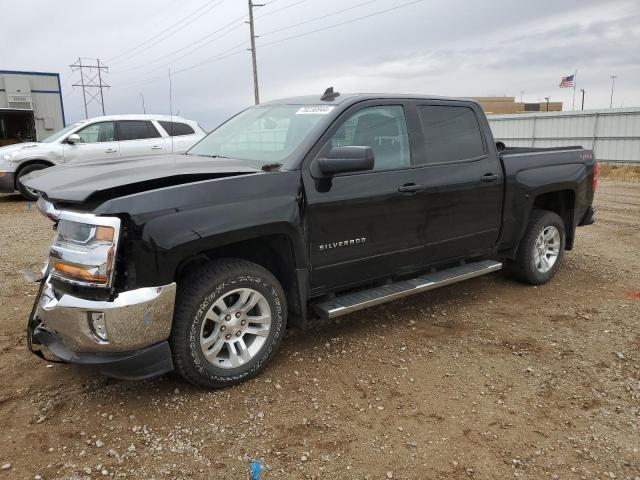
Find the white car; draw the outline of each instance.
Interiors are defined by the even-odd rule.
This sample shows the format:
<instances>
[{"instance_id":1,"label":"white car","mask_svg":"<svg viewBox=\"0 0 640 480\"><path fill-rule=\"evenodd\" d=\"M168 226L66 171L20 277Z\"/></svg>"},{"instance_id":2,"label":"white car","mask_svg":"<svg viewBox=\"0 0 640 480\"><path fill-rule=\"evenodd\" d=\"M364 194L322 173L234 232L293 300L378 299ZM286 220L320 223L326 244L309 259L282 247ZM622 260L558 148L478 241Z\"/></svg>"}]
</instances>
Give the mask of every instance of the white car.
<instances>
[{"instance_id":1,"label":"white car","mask_svg":"<svg viewBox=\"0 0 640 480\"><path fill-rule=\"evenodd\" d=\"M89 160L119 161L126 157L155 155L166 153L184 153L207 134L197 123L177 116L142 115L118 115L97 117L70 125L40 142L18 144L0 147L0 193L10 193L17 190L27 199L36 200L38 195L21 184L20 178L28 173L59 164Z\"/></svg>"}]
</instances>

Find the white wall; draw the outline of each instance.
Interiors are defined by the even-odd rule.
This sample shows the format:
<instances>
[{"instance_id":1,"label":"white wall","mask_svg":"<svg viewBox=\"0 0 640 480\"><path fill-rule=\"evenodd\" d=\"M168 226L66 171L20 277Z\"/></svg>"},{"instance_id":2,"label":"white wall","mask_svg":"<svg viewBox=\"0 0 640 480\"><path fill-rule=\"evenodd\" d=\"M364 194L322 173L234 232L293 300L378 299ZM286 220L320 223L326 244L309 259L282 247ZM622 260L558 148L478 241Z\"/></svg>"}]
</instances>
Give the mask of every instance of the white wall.
<instances>
[{"instance_id":1,"label":"white wall","mask_svg":"<svg viewBox=\"0 0 640 480\"><path fill-rule=\"evenodd\" d=\"M62 107L59 90L59 84L58 75L53 73L39 74L34 74L15 72L0 71L0 108L11 108L7 100L7 95L5 81L6 77L18 78L27 80L29 85L35 120L36 136L38 140L44 139L64 127L64 123ZM52 118L51 128L45 128L45 117Z\"/></svg>"},{"instance_id":2,"label":"white wall","mask_svg":"<svg viewBox=\"0 0 640 480\"><path fill-rule=\"evenodd\" d=\"M628 108L561 112L538 112L502 115L487 115L495 139L504 142L507 146L522 147L553 147L578 145L594 150L596 158L601 161L640 163L640 108Z\"/></svg>"}]
</instances>

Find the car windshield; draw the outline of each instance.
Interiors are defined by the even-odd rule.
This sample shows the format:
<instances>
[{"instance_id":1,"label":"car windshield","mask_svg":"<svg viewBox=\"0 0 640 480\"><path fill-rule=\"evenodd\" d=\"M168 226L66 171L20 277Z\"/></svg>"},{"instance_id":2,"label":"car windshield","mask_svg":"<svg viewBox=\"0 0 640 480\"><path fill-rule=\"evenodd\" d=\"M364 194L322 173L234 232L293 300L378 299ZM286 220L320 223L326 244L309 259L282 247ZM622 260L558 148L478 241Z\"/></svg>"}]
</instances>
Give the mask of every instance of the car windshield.
<instances>
[{"instance_id":1,"label":"car windshield","mask_svg":"<svg viewBox=\"0 0 640 480\"><path fill-rule=\"evenodd\" d=\"M67 126L41 141L43 143L50 143L55 141L63 136L73 129L80 125L83 122L79 122Z\"/></svg>"},{"instance_id":2,"label":"car windshield","mask_svg":"<svg viewBox=\"0 0 640 480\"><path fill-rule=\"evenodd\" d=\"M269 105L252 107L242 112L219 127L189 150L188 154L215 157L222 157L256 161L264 163L283 163L302 142L314 127L318 126L321 122L334 107L326 105Z\"/></svg>"}]
</instances>

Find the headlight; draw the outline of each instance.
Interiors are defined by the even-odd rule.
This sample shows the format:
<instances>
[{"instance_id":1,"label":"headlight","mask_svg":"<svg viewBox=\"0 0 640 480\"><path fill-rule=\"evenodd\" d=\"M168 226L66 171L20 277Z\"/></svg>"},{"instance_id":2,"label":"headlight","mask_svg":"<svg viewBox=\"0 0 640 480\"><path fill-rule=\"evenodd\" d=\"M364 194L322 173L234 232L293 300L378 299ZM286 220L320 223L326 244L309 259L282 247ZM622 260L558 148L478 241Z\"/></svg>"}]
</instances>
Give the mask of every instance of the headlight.
<instances>
[{"instance_id":1,"label":"headlight","mask_svg":"<svg viewBox=\"0 0 640 480\"><path fill-rule=\"evenodd\" d=\"M60 210L56 236L50 250L49 264L52 277L67 283L89 287L110 287L113 282L116 253L120 229L120 219L115 217L103 217L87 214L82 214Z\"/></svg>"}]
</instances>

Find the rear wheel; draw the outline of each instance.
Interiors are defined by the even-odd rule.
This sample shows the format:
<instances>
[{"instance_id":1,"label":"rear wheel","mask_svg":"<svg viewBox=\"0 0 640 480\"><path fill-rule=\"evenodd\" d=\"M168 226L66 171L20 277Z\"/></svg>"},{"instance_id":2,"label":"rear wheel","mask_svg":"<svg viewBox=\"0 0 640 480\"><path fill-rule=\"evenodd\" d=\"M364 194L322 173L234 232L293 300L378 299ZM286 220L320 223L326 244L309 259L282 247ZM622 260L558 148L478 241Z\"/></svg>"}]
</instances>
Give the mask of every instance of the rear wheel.
<instances>
[{"instance_id":1,"label":"rear wheel","mask_svg":"<svg viewBox=\"0 0 640 480\"><path fill-rule=\"evenodd\" d=\"M175 366L180 375L191 383L208 388L218 388L239 383L259 373L274 355L285 332L287 306L283 290L273 275L261 266L244 260L234 259L223 259L199 267L181 280L179 288L170 342Z\"/></svg>"},{"instance_id":2,"label":"rear wheel","mask_svg":"<svg viewBox=\"0 0 640 480\"><path fill-rule=\"evenodd\" d=\"M30 201L36 201L38 198L38 192L22 184L21 179L28 174L38 170L48 168L48 165L40 163L35 163L26 166L20 170L16 180L16 186L18 190L24 198Z\"/></svg>"},{"instance_id":3,"label":"rear wheel","mask_svg":"<svg viewBox=\"0 0 640 480\"><path fill-rule=\"evenodd\" d=\"M563 258L566 239L566 235L564 223L560 216L554 212L536 209L532 212L526 232L519 246L515 262L511 266L511 270L520 281L534 285L546 283L553 277L559 268Z\"/></svg>"}]
</instances>

